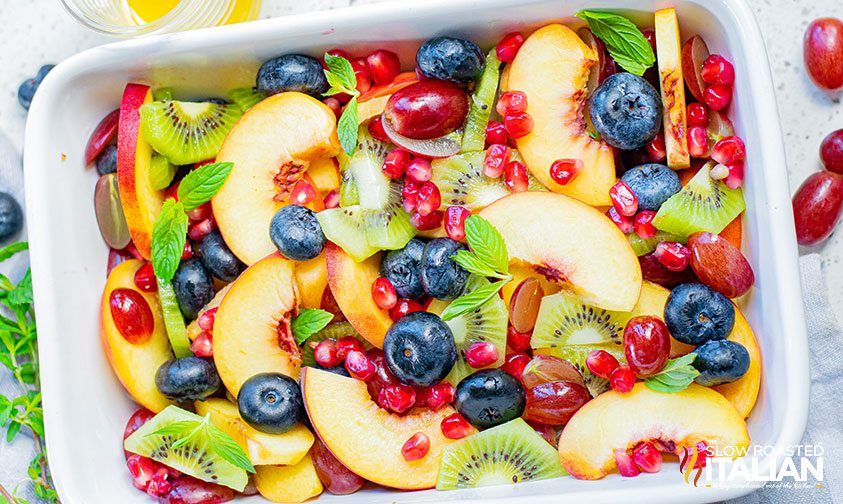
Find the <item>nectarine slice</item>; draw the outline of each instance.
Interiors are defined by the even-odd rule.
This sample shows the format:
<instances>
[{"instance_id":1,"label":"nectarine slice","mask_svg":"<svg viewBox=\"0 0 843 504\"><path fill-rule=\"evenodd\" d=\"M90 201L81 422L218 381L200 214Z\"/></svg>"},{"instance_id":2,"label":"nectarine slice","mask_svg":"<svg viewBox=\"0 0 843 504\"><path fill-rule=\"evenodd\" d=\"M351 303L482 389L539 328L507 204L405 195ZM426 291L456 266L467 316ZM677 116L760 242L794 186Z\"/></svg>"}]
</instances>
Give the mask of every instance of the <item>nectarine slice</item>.
<instances>
[{"instance_id":1,"label":"nectarine slice","mask_svg":"<svg viewBox=\"0 0 843 504\"><path fill-rule=\"evenodd\" d=\"M735 325L728 339L744 346L750 354L750 364L748 370L741 378L733 382L712 387L724 396L736 407L743 417L748 417L753 408L759 393L762 370L760 349L753 332L747 321L740 310L736 308L735 313Z\"/></svg>"},{"instance_id":2,"label":"nectarine slice","mask_svg":"<svg viewBox=\"0 0 843 504\"><path fill-rule=\"evenodd\" d=\"M290 317L298 305L294 275L295 262L286 260L276 253L265 258L246 269L232 285L219 307L215 319L213 337L214 360L219 374L228 391L236 397L242 384L254 375L264 372L279 372L297 379L301 360L301 352L290 331Z\"/></svg>"},{"instance_id":3,"label":"nectarine slice","mask_svg":"<svg viewBox=\"0 0 843 504\"><path fill-rule=\"evenodd\" d=\"M677 393L662 393L651 390L643 383L637 383L629 394L625 394L609 391L590 401L578 411L564 429L559 440L559 454L563 467L572 475L579 479L601 479L616 467L614 452L631 448L643 441L657 441L670 452L678 454L702 441L717 448L721 454L733 449L737 453L748 446L750 440L743 417L728 400L714 390L693 383L687 388Z\"/></svg>"},{"instance_id":4,"label":"nectarine slice","mask_svg":"<svg viewBox=\"0 0 843 504\"><path fill-rule=\"evenodd\" d=\"M263 497L272 502L293 504L303 502L322 493L323 486L314 466L311 456L307 454L301 461L294 465L279 466L271 465L262 465L256 466L256 473L254 477L254 482L257 490Z\"/></svg>"},{"instance_id":5,"label":"nectarine slice","mask_svg":"<svg viewBox=\"0 0 843 504\"><path fill-rule=\"evenodd\" d=\"M319 437L337 458L353 472L370 481L384 486L408 490L432 488L436 484L443 447L453 442L442 434L440 427L441 420L455 412L449 405L435 412L426 409L401 416L389 413L373 402L364 382L309 367L303 369L301 379L304 401L311 422ZM424 458L414 461L406 461L400 452L404 443L417 432L425 433L430 441L430 450Z\"/></svg>"},{"instance_id":6,"label":"nectarine slice","mask_svg":"<svg viewBox=\"0 0 843 504\"><path fill-rule=\"evenodd\" d=\"M656 11L654 17L657 56L664 121L663 127L667 159L666 164L673 169L681 169L690 167L690 157L687 140L687 130L685 98L685 87L682 66L680 33L675 9L669 8Z\"/></svg>"},{"instance_id":7,"label":"nectarine slice","mask_svg":"<svg viewBox=\"0 0 843 504\"><path fill-rule=\"evenodd\" d=\"M297 287L300 306L306 308L320 308L323 295L328 283L327 267L326 262L326 253L324 252L312 259L295 263L295 270L294 274Z\"/></svg>"}]
</instances>

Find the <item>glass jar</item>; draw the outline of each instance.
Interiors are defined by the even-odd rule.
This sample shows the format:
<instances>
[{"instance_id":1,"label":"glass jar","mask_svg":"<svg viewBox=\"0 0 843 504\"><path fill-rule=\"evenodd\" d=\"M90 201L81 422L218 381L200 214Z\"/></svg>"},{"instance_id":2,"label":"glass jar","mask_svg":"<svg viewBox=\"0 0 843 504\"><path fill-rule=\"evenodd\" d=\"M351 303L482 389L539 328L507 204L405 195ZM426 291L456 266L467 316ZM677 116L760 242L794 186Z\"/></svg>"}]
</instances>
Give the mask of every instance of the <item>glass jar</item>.
<instances>
[{"instance_id":1,"label":"glass jar","mask_svg":"<svg viewBox=\"0 0 843 504\"><path fill-rule=\"evenodd\" d=\"M81 23L91 29L101 33L122 37L132 37L151 34L174 32L229 24L257 19L261 8L261 0L61 0L68 12Z\"/></svg>"}]
</instances>

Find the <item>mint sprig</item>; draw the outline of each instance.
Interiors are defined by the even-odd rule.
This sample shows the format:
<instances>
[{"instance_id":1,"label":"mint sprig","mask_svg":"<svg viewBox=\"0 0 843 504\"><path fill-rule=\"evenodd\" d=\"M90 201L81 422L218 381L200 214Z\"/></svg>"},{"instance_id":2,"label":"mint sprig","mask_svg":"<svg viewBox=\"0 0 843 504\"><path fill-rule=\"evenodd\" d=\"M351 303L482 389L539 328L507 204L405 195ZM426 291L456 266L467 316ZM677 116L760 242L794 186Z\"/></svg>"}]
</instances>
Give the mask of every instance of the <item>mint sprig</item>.
<instances>
[{"instance_id":1,"label":"mint sprig","mask_svg":"<svg viewBox=\"0 0 843 504\"><path fill-rule=\"evenodd\" d=\"M601 11L583 10L578 12L576 16L586 21L592 33L604 43L609 54L623 69L636 75L640 76L655 63L655 55L649 43L636 25L623 16L609 12Z\"/></svg>"},{"instance_id":2,"label":"mint sprig","mask_svg":"<svg viewBox=\"0 0 843 504\"><path fill-rule=\"evenodd\" d=\"M328 325L335 315L320 309L311 309L305 308L295 317L291 320L291 330L296 342L300 345L311 336Z\"/></svg>"},{"instance_id":3,"label":"mint sprig","mask_svg":"<svg viewBox=\"0 0 843 504\"><path fill-rule=\"evenodd\" d=\"M509 269L509 258L505 243L499 232L486 220L479 216L473 215L466 218L465 227L466 237L471 251L461 250L451 257L455 262L471 273L485 277L492 277L498 280L459 297L450 303L441 314L442 320L447 321L481 306L498 293L503 286L512 279Z\"/></svg>"},{"instance_id":4,"label":"mint sprig","mask_svg":"<svg viewBox=\"0 0 843 504\"><path fill-rule=\"evenodd\" d=\"M324 58L327 68L324 72L330 88L322 96L331 96L343 93L350 95L351 99L346 105L338 121L337 130L340 143L344 151L349 155L353 154L357 144L358 124L358 98L360 93L356 88L357 82L355 73L350 63L346 58L325 53Z\"/></svg>"},{"instance_id":5,"label":"mint sprig","mask_svg":"<svg viewBox=\"0 0 843 504\"><path fill-rule=\"evenodd\" d=\"M690 353L674 359L669 359L661 372L649 377L645 381L645 385L652 390L665 393L673 393L681 391L688 387L700 373L692 365L696 357L696 353Z\"/></svg>"},{"instance_id":6,"label":"mint sprig","mask_svg":"<svg viewBox=\"0 0 843 504\"><path fill-rule=\"evenodd\" d=\"M180 182L178 190L178 198L187 212L200 206L210 200L219 190L227 179L234 165L232 162L221 162L219 163L207 164L189 172Z\"/></svg>"}]
</instances>

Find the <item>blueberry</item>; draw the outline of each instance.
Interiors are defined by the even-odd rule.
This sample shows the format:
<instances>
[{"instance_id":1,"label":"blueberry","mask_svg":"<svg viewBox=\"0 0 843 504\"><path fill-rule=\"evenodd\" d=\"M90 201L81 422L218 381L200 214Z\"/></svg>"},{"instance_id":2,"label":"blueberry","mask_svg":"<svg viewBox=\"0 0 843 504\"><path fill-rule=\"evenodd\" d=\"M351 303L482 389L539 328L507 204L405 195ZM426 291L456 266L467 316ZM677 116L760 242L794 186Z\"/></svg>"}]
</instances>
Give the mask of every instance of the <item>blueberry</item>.
<instances>
[{"instance_id":1,"label":"blueberry","mask_svg":"<svg viewBox=\"0 0 843 504\"><path fill-rule=\"evenodd\" d=\"M485 369L477 372L465 378L458 384L455 394L455 406L459 413L474 426L480 429L486 429L509 421L522 415L526 404L525 390L519 381L508 373L500 369Z\"/></svg>"},{"instance_id":2,"label":"blueberry","mask_svg":"<svg viewBox=\"0 0 843 504\"><path fill-rule=\"evenodd\" d=\"M54 64L45 64L40 67L35 77L36 81L40 84L47 75L55 66Z\"/></svg>"},{"instance_id":3,"label":"blueberry","mask_svg":"<svg viewBox=\"0 0 843 504\"><path fill-rule=\"evenodd\" d=\"M467 250L467 246L448 238L436 238L428 243L425 247L422 260L421 271L421 282L426 293L430 296L438 299L449 300L455 299L461 295L470 273L450 258L460 250Z\"/></svg>"},{"instance_id":4,"label":"blueberry","mask_svg":"<svg viewBox=\"0 0 843 504\"><path fill-rule=\"evenodd\" d=\"M747 372L750 362L749 353L743 345L729 340L716 340L707 342L695 349L697 355L693 365L701 374L695 378L696 382L704 386L710 387L735 381L741 377Z\"/></svg>"},{"instance_id":5,"label":"blueberry","mask_svg":"<svg viewBox=\"0 0 843 504\"><path fill-rule=\"evenodd\" d=\"M287 54L266 61L260 68L257 75L257 89L271 95L287 91L298 91L321 99L321 94L328 90L329 86L320 62L312 57L296 54Z\"/></svg>"},{"instance_id":6,"label":"blueberry","mask_svg":"<svg viewBox=\"0 0 843 504\"><path fill-rule=\"evenodd\" d=\"M395 321L387 332L384 340L383 349L387 365L398 380L407 385L426 387L434 384L446 377L456 362L457 353L453 335L450 328L436 315L428 312L413 312Z\"/></svg>"},{"instance_id":7,"label":"blueberry","mask_svg":"<svg viewBox=\"0 0 843 504\"><path fill-rule=\"evenodd\" d=\"M22 107L28 110L35 93L43 80L54 66L55 65L49 64L42 66L38 71L35 77L26 80L18 87L18 100Z\"/></svg>"},{"instance_id":8,"label":"blueberry","mask_svg":"<svg viewBox=\"0 0 843 504\"><path fill-rule=\"evenodd\" d=\"M105 147L95 160L97 173L102 176L111 173L117 173L117 145L111 144Z\"/></svg>"},{"instance_id":9,"label":"blueberry","mask_svg":"<svg viewBox=\"0 0 843 504\"><path fill-rule=\"evenodd\" d=\"M295 205L290 205L280 208L273 217L270 224L270 237L277 248L286 258L301 261L312 259L321 253L326 243L326 239L314 212L306 207Z\"/></svg>"},{"instance_id":10,"label":"blueberry","mask_svg":"<svg viewBox=\"0 0 843 504\"><path fill-rule=\"evenodd\" d=\"M281 434L288 431L294 426L302 421L304 414L304 406L300 388L297 382L291 378L279 373L268 372L258 374L248 379L241 387L237 398L240 415L248 424L259 431L274 434Z\"/></svg>"},{"instance_id":11,"label":"blueberry","mask_svg":"<svg viewBox=\"0 0 843 504\"><path fill-rule=\"evenodd\" d=\"M156 385L160 392L169 398L178 401L203 400L217 392L221 387L222 383L213 362L199 357L186 357L177 359L172 359L162 365L158 370L155 377Z\"/></svg>"},{"instance_id":12,"label":"blueberry","mask_svg":"<svg viewBox=\"0 0 843 504\"><path fill-rule=\"evenodd\" d=\"M589 100L589 112L591 120L602 139L612 146L624 150L634 150L643 147L657 135L662 121L661 100L657 91L645 79L629 73L617 73L607 78L597 89Z\"/></svg>"},{"instance_id":13,"label":"blueberry","mask_svg":"<svg viewBox=\"0 0 843 504\"><path fill-rule=\"evenodd\" d=\"M172 280L173 286L181 312L187 318L192 320L196 318L199 311L214 297L213 281L211 276L198 258L192 258L181 262Z\"/></svg>"},{"instance_id":14,"label":"blueberry","mask_svg":"<svg viewBox=\"0 0 843 504\"><path fill-rule=\"evenodd\" d=\"M23 212L20 205L13 196L5 192L0 192L0 242L18 233L21 229L23 225Z\"/></svg>"},{"instance_id":15,"label":"blueberry","mask_svg":"<svg viewBox=\"0 0 843 504\"><path fill-rule=\"evenodd\" d=\"M693 345L699 345L711 340L721 340L727 338L733 328L735 319L735 309L730 300L723 295L707 286L699 283L685 283L677 286L669 295L665 306L664 317L667 326L672 336L680 342Z\"/></svg>"},{"instance_id":16,"label":"blueberry","mask_svg":"<svg viewBox=\"0 0 843 504\"><path fill-rule=\"evenodd\" d=\"M388 252L381 263L380 270L380 275L390 280L395 288L399 297L409 299L420 298L425 294L421 278L421 265L425 247L425 243L417 239L411 239L403 249Z\"/></svg>"},{"instance_id":17,"label":"blueberry","mask_svg":"<svg viewBox=\"0 0 843 504\"><path fill-rule=\"evenodd\" d=\"M198 245L197 250L200 259L207 270L214 276L222 281L229 282L234 281L246 267L231 251L228 247L219 231L214 230L200 241Z\"/></svg>"},{"instance_id":18,"label":"blueberry","mask_svg":"<svg viewBox=\"0 0 843 504\"><path fill-rule=\"evenodd\" d=\"M449 37L437 37L428 40L422 44L417 53L416 60L418 69L425 77L459 83L465 83L477 80L483 72L485 61L485 57L481 49L474 43L467 40Z\"/></svg>"},{"instance_id":19,"label":"blueberry","mask_svg":"<svg viewBox=\"0 0 843 504\"><path fill-rule=\"evenodd\" d=\"M210 97L203 100L200 100L209 103L220 105L226 105L230 103L225 99L217 97Z\"/></svg>"},{"instance_id":20,"label":"blueberry","mask_svg":"<svg viewBox=\"0 0 843 504\"><path fill-rule=\"evenodd\" d=\"M658 211L662 204L673 195L679 192L682 187L681 180L675 171L662 164L650 163L634 167L624 173L621 180L627 184L638 199L638 210L645 210Z\"/></svg>"},{"instance_id":21,"label":"blueberry","mask_svg":"<svg viewBox=\"0 0 843 504\"><path fill-rule=\"evenodd\" d=\"M343 365L340 365L332 367L323 367L318 364L314 364L315 368L335 374L346 377L351 377L350 373L347 370Z\"/></svg>"}]
</instances>

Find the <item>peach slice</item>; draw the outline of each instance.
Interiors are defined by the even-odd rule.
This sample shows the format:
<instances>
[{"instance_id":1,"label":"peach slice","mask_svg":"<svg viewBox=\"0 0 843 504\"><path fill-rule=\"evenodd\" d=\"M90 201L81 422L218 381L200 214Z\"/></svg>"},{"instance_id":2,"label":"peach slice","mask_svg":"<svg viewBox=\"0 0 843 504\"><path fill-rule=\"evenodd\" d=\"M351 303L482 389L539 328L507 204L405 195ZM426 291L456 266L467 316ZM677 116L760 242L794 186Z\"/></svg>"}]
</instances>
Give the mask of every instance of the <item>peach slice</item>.
<instances>
[{"instance_id":1,"label":"peach slice","mask_svg":"<svg viewBox=\"0 0 843 504\"><path fill-rule=\"evenodd\" d=\"M690 167L690 158L687 141L687 131L685 97L685 85L683 77L680 36L678 22L675 10L671 8L655 11L655 30L658 64L664 121L663 127L667 157L666 163L671 168L676 170Z\"/></svg>"},{"instance_id":2,"label":"peach slice","mask_svg":"<svg viewBox=\"0 0 843 504\"><path fill-rule=\"evenodd\" d=\"M314 466L311 456L307 454L301 461L294 465L279 466L267 465L256 465L256 473L254 477L254 481L257 491L265 498L270 501L280 503L299 503L320 495L324 489Z\"/></svg>"},{"instance_id":3,"label":"peach slice","mask_svg":"<svg viewBox=\"0 0 843 504\"><path fill-rule=\"evenodd\" d=\"M135 289L134 276L143 263L137 260L131 259L120 264L113 269L109 276L104 289L101 305L101 338L106 355L117 377L135 401L151 411L157 413L174 403L161 394L156 385L155 376L160 366L174 357L165 328L161 308L156 293L144 293ZM146 300L153 314L154 324L152 336L144 342L135 344L129 342L123 337L115 324L110 307L110 297L113 290L122 288L135 290Z\"/></svg>"},{"instance_id":4,"label":"peach slice","mask_svg":"<svg viewBox=\"0 0 843 504\"><path fill-rule=\"evenodd\" d=\"M140 106L153 100L150 88L144 85L129 83L126 87L121 101L117 143L118 153L118 182L123 210L132 239L137 249L144 258L150 259L153 225L165 199L165 193L154 188L150 176L152 153L152 147L140 136Z\"/></svg>"},{"instance_id":5,"label":"peach slice","mask_svg":"<svg viewBox=\"0 0 843 504\"><path fill-rule=\"evenodd\" d=\"M328 279L326 257L326 252L324 252L310 260L295 263L295 278L301 307L308 308L320 308L321 301L326 287L328 283Z\"/></svg>"},{"instance_id":6,"label":"peach slice","mask_svg":"<svg viewBox=\"0 0 843 504\"><path fill-rule=\"evenodd\" d=\"M520 49L505 80L507 90L517 90L526 94L528 101L527 111L534 119L534 130L516 141L519 150L531 172L550 190L567 195L594 206L610 206L609 190L616 181L614 155L610 146L588 135L583 111L586 107L587 85L590 69L597 61L594 51L582 41L576 33L563 25L552 24L538 30L528 37ZM550 177L549 170L553 162L560 159L580 159L585 167L570 183L564 186L558 184Z\"/></svg>"},{"instance_id":7,"label":"peach slice","mask_svg":"<svg viewBox=\"0 0 843 504\"><path fill-rule=\"evenodd\" d=\"M306 174L309 175L316 190L323 194L340 188L340 176L338 164L335 158L321 158L312 162Z\"/></svg>"},{"instance_id":8,"label":"peach slice","mask_svg":"<svg viewBox=\"0 0 843 504\"><path fill-rule=\"evenodd\" d=\"M479 213L500 232L506 244L511 263L525 263L532 266L535 271L556 282L566 284L587 303L612 311L632 311L641 293L642 277L640 266L636 256L623 233L599 211L573 198L548 192L523 192L509 195L494 202Z\"/></svg>"},{"instance_id":9,"label":"peach slice","mask_svg":"<svg viewBox=\"0 0 843 504\"><path fill-rule=\"evenodd\" d=\"M312 424L319 437L338 459L353 472L370 481L384 486L408 490L432 488L436 485L442 448L453 441L443 436L440 427L441 420L456 411L448 406L437 411L425 410L414 411L402 416L389 413L372 401L364 382L308 367L302 371L301 382L305 406ZM420 460L408 462L402 456L401 449L405 442L418 431L426 434L430 440L430 449L427 455Z\"/></svg>"},{"instance_id":10,"label":"peach slice","mask_svg":"<svg viewBox=\"0 0 843 504\"><path fill-rule=\"evenodd\" d=\"M290 331L290 316L297 307L297 298L294 274L295 262L286 260L276 253L265 258L246 269L232 285L219 307L215 318L213 344L214 360L219 374L228 391L236 397L242 384L254 375L264 372L279 372L297 379L301 362L301 352Z\"/></svg>"},{"instance_id":11,"label":"peach slice","mask_svg":"<svg viewBox=\"0 0 843 504\"><path fill-rule=\"evenodd\" d=\"M745 375L733 382L720 385L713 388L729 400L738 410L744 418L748 417L754 406L759 393L762 370L761 361L761 353L757 341L751 328L742 313L736 308L734 328L728 339L744 346L750 354L750 365Z\"/></svg>"},{"instance_id":12,"label":"peach slice","mask_svg":"<svg viewBox=\"0 0 843 504\"><path fill-rule=\"evenodd\" d=\"M234 166L228 179L212 200L215 219L226 242L234 253L246 264L252 265L276 250L269 236L269 223L278 209L287 204L287 198L294 184L304 176L310 164L319 159L333 157L340 151L336 130L336 116L329 108L317 100L301 93L288 92L271 96L256 105L243 115L230 131L219 151L217 162L233 162Z\"/></svg>"},{"instance_id":13,"label":"peach slice","mask_svg":"<svg viewBox=\"0 0 843 504\"><path fill-rule=\"evenodd\" d=\"M309 429L300 423L290 430L282 434L270 434L258 431L247 424L240 416L237 405L221 398L212 398L205 401L194 401L196 413L202 416L209 415L213 424L231 436L248 455L253 465L291 465L300 463L307 455L315 439Z\"/></svg>"},{"instance_id":14,"label":"peach slice","mask_svg":"<svg viewBox=\"0 0 843 504\"><path fill-rule=\"evenodd\" d=\"M578 411L564 429L559 440L559 452L562 465L570 474L579 479L601 479L616 467L614 450L625 450L636 446L639 442L655 440L668 451L678 454L704 440L709 446L716 446L721 454L730 447L737 453L748 446L750 440L743 417L727 399L713 390L694 383L677 393L660 393L647 388L644 383L637 383L630 393L624 394L609 391L590 401Z\"/></svg>"},{"instance_id":15,"label":"peach slice","mask_svg":"<svg viewBox=\"0 0 843 504\"><path fill-rule=\"evenodd\" d=\"M329 243L326 248L326 257L328 281L332 293L336 301L346 318L365 339L378 348L382 347L384 337L392 322L387 312L376 305L370 293L372 284L379 275L381 255L377 254L359 263L352 258L336 245Z\"/></svg>"}]
</instances>

